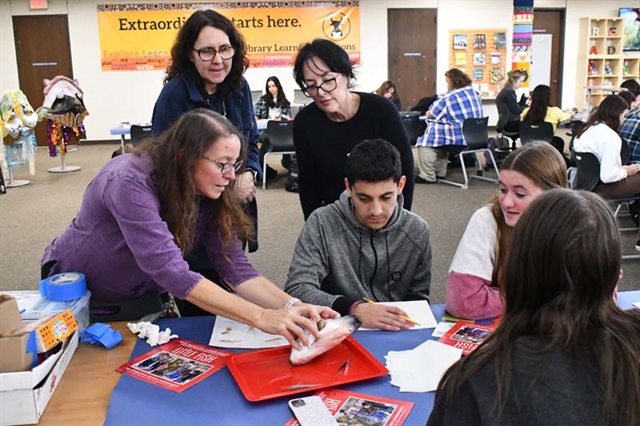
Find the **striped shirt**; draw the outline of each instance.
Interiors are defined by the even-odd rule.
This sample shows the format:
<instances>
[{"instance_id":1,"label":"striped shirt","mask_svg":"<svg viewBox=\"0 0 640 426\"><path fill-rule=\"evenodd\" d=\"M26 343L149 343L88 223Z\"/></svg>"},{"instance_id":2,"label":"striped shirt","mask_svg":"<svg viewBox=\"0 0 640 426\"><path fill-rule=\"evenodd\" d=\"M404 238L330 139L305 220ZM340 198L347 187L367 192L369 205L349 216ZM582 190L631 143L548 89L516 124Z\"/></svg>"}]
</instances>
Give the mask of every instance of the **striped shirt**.
<instances>
[{"instance_id":1,"label":"striped shirt","mask_svg":"<svg viewBox=\"0 0 640 426\"><path fill-rule=\"evenodd\" d=\"M462 134L462 125L465 119L470 118L483 118L482 100L479 93L470 86L465 87L451 90L438 98L429 109L434 118L427 120L427 128L424 135L418 139L417 146L436 147L450 145L467 145Z\"/></svg>"},{"instance_id":2,"label":"striped shirt","mask_svg":"<svg viewBox=\"0 0 640 426\"><path fill-rule=\"evenodd\" d=\"M631 157L631 163L640 163L640 107L637 107L629 112L623 122L619 131L620 136L629 146Z\"/></svg>"}]
</instances>

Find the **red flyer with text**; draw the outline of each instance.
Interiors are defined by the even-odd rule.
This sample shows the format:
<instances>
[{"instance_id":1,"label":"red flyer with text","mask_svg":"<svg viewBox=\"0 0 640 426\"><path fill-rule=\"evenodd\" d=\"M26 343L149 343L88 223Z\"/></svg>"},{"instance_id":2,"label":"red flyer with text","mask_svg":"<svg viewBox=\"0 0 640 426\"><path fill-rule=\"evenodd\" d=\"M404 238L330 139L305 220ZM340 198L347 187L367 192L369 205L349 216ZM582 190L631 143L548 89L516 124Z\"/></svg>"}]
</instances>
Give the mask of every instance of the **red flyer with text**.
<instances>
[{"instance_id":1,"label":"red flyer with text","mask_svg":"<svg viewBox=\"0 0 640 426\"><path fill-rule=\"evenodd\" d=\"M351 425L374 426L398 426L402 425L408 416L414 404L413 402L391 399L344 390L336 389L327 389L319 391L315 394L321 398L331 413L339 424ZM300 426L295 417L286 422L285 426Z\"/></svg>"},{"instance_id":2,"label":"red flyer with text","mask_svg":"<svg viewBox=\"0 0 640 426\"><path fill-rule=\"evenodd\" d=\"M181 339L175 339L127 363L115 370L153 384L179 393L200 382L226 365L225 357L232 353Z\"/></svg>"},{"instance_id":3,"label":"red flyer with text","mask_svg":"<svg viewBox=\"0 0 640 426\"><path fill-rule=\"evenodd\" d=\"M482 343L493 331L496 327L496 320L492 324L486 325L463 321L459 321L438 340L440 342L463 350L463 355L467 355Z\"/></svg>"}]
</instances>

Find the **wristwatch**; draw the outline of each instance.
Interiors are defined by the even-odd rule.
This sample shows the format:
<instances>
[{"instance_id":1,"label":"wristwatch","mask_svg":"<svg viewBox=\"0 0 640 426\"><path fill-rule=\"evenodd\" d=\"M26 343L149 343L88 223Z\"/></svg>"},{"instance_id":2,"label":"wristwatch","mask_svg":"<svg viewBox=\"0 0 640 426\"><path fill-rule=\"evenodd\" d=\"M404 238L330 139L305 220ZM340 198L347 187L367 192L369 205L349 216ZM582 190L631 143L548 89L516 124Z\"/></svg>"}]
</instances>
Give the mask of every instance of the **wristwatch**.
<instances>
[{"instance_id":1,"label":"wristwatch","mask_svg":"<svg viewBox=\"0 0 640 426\"><path fill-rule=\"evenodd\" d=\"M257 178L258 172L256 170L249 168L247 168L246 171L251 172L253 176L253 180L254 184L257 183Z\"/></svg>"}]
</instances>

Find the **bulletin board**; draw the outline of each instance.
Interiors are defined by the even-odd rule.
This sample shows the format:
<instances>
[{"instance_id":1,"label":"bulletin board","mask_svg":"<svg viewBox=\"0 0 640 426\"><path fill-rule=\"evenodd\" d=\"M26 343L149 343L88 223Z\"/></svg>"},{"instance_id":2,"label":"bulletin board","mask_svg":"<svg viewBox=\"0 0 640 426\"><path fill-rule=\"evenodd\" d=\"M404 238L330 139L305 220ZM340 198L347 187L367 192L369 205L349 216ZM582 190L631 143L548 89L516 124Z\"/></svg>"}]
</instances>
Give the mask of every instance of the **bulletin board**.
<instances>
[{"instance_id":1,"label":"bulletin board","mask_svg":"<svg viewBox=\"0 0 640 426\"><path fill-rule=\"evenodd\" d=\"M495 99L507 77L509 61L507 54L507 29L477 29L449 30L450 43L449 69L458 68L467 74L472 81L472 87L481 94L483 99Z\"/></svg>"}]
</instances>

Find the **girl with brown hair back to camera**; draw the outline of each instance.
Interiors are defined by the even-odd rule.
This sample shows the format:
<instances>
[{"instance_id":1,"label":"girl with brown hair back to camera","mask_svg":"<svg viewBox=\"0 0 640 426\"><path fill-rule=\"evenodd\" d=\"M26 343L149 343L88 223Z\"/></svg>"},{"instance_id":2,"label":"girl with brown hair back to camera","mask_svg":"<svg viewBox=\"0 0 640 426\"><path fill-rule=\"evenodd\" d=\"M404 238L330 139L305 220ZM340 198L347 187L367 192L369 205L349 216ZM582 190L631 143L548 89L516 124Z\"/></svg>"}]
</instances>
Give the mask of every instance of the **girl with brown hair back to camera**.
<instances>
[{"instance_id":1,"label":"girl with brown hair back to camera","mask_svg":"<svg viewBox=\"0 0 640 426\"><path fill-rule=\"evenodd\" d=\"M452 366L440 382L428 425L495 424L532 425L606 425L637 426L640 422L640 309L623 311L615 304L614 295L621 267L620 239L616 221L607 203L596 194L565 189L554 189L539 196L525 212L512 233L512 245L506 259L501 281L501 290L505 299L505 313L498 327L481 346Z\"/></svg>"}]
</instances>

